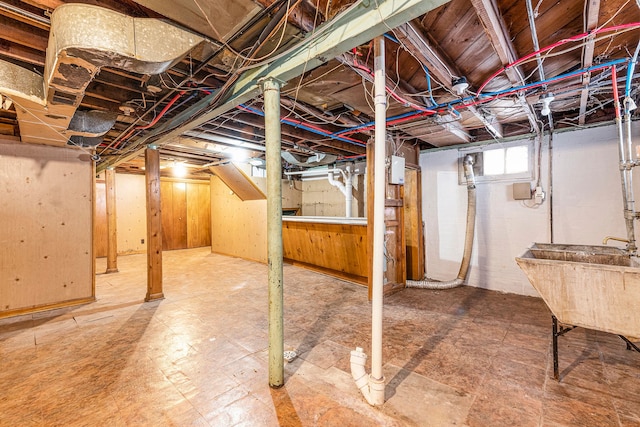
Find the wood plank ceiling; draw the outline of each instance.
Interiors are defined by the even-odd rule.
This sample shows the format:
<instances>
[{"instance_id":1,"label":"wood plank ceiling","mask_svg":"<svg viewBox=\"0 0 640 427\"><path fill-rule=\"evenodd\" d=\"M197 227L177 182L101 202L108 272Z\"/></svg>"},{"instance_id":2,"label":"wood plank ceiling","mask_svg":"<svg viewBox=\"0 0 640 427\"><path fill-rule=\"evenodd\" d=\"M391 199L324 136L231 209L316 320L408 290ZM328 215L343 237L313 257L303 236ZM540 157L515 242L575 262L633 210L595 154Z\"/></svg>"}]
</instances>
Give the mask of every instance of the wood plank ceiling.
<instances>
[{"instance_id":1,"label":"wood plank ceiling","mask_svg":"<svg viewBox=\"0 0 640 427\"><path fill-rule=\"evenodd\" d=\"M416 144L425 149L492 139L612 121L614 117L611 61L631 58L640 40L640 9L636 0L453 0L427 14L387 32L388 125L397 143ZM130 16L161 19L202 35L210 41L159 75L138 74L104 66L88 86L78 109L108 111L118 115L114 125L96 147L83 147L99 156L98 164L111 164L130 171L139 171L143 167L140 157L118 162L140 147L141 138L162 126L192 113L188 109L207 96L230 87L245 66L274 56L315 32L320 24L336 18L356 1L306 0L179 0L170 8L159 0L87 0L78 2L107 8ZM324 64L288 82L282 89L283 147L302 162L311 156L350 160L364 155L364 145L372 134L372 45L368 42L336 58L327 58ZM210 174L209 166L226 162L240 154L258 164L264 155L264 125L261 101L259 97L165 143L160 150L164 162L186 162L194 176ZM66 0L0 0L0 59L43 74L51 13ZM14 104L0 110L0 134L21 136ZM623 94L628 62L617 63L618 87ZM541 115L542 97L553 94L550 117ZM470 86L463 93L455 93L453 82L464 77ZM632 80L631 97L639 102L636 79ZM291 156L285 167L297 167Z\"/></svg>"}]
</instances>

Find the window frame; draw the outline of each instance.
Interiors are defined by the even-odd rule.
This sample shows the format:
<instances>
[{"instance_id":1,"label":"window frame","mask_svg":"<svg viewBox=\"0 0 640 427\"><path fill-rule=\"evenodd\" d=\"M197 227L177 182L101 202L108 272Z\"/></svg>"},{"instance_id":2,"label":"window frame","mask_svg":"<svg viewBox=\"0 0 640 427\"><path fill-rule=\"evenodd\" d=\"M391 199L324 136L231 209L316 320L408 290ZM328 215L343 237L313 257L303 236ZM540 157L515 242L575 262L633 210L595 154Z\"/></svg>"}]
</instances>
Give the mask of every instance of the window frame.
<instances>
[{"instance_id":1,"label":"window frame","mask_svg":"<svg viewBox=\"0 0 640 427\"><path fill-rule=\"evenodd\" d=\"M468 155L472 155L475 160L473 169L475 175L476 183L509 182L519 182L530 181L534 179L534 168L535 148L532 140L527 141L517 141L508 143L492 144L483 146L467 147L458 149L458 171L459 185L466 185L466 180L464 174L464 158ZM522 147L527 146L528 166L528 170L524 172L510 173L506 173L495 175L484 175L484 153L488 151L501 149L504 150L506 163L507 150L514 147Z\"/></svg>"}]
</instances>

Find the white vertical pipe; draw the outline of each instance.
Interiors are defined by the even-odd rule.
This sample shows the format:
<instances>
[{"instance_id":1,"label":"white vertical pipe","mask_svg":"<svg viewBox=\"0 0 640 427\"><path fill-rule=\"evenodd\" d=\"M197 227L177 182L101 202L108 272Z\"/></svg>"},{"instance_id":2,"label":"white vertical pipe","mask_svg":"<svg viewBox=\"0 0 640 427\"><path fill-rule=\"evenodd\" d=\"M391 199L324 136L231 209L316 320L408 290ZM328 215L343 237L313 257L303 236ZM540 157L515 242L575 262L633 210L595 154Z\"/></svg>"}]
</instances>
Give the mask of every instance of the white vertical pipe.
<instances>
[{"instance_id":1,"label":"white vertical pipe","mask_svg":"<svg viewBox=\"0 0 640 427\"><path fill-rule=\"evenodd\" d=\"M372 291L372 344L371 355L372 367L371 376L373 380L383 380L382 363L382 329L383 307L383 292L384 276L383 265L385 261L383 252L385 227L384 217L386 176L385 169L386 143L386 115L385 62L385 49L384 36L374 38L374 61L375 127L374 182L374 213Z\"/></svg>"},{"instance_id":2,"label":"white vertical pipe","mask_svg":"<svg viewBox=\"0 0 640 427\"><path fill-rule=\"evenodd\" d=\"M384 245L385 223L384 218L386 175L385 167L386 147L386 107L384 37L377 37L374 41L374 61L375 75L374 79L375 95L375 134L374 145L373 226L372 281L372 347L371 352L372 370L370 375L366 374L365 367L367 356L359 346L351 352L350 363L352 376L357 386L369 404L376 406L384 404L385 386L385 381L382 370L382 338L384 267Z\"/></svg>"},{"instance_id":3,"label":"white vertical pipe","mask_svg":"<svg viewBox=\"0 0 640 427\"><path fill-rule=\"evenodd\" d=\"M347 218L352 218L353 191L353 179L354 175L350 173L348 168L345 177L345 196L346 210L345 214Z\"/></svg>"},{"instance_id":4,"label":"white vertical pipe","mask_svg":"<svg viewBox=\"0 0 640 427\"><path fill-rule=\"evenodd\" d=\"M280 107L280 83L272 79L268 79L261 82L264 98L267 187L267 224L268 274L269 346L268 350L269 368L269 386L276 388L284 385L284 344L283 321L283 253L282 230L282 195L281 142Z\"/></svg>"}]
</instances>

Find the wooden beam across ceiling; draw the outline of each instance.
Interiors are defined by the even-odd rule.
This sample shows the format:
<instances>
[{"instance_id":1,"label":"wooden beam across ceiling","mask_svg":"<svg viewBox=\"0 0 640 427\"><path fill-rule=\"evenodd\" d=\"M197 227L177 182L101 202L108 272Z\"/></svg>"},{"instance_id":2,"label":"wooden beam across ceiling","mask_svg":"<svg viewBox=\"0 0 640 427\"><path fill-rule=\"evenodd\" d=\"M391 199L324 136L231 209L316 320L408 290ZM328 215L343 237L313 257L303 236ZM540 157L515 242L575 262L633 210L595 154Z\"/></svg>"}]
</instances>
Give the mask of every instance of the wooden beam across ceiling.
<instances>
[{"instance_id":1,"label":"wooden beam across ceiling","mask_svg":"<svg viewBox=\"0 0 640 427\"><path fill-rule=\"evenodd\" d=\"M506 66L518 59L515 48L507 29L506 25L495 0L470 0L493 46L503 65ZM537 134L540 130L535 112L527 102L523 94L518 94L518 98L521 105L527 116L532 128ZM512 85L521 85L525 83L525 79L517 67L511 67L506 70L507 76Z\"/></svg>"},{"instance_id":2,"label":"wooden beam across ceiling","mask_svg":"<svg viewBox=\"0 0 640 427\"><path fill-rule=\"evenodd\" d=\"M309 132L291 125L284 123L281 126L281 130L282 136L294 140L298 139L320 145L321 146L332 147L354 154L365 154L365 148L342 141L316 141L318 136ZM256 127L262 129L259 135L263 135L264 121L259 117L246 114L238 114L231 119L235 122Z\"/></svg>"},{"instance_id":3,"label":"wooden beam across ceiling","mask_svg":"<svg viewBox=\"0 0 640 427\"><path fill-rule=\"evenodd\" d=\"M585 6L586 10L585 22L587 31L591 31L597 27L600 8L600 0L585 0L586 4ZM583 77L582 82L584 86L581 92L580 101L580 106L578 120L578 125L584 125L586 118L586 112L589 95L589 91L588 86L590 82L591 73L586 73ZM582 68L587 68L593 66L593 59L595 44L595 33L594 35L589 36L583 49Z\"/></svg>"},{"instance_id":4,"label":"wooden beam across ceiling","mask_svg":"<svg viewBox=\"0 0 640 427\"><path fill-rule=\"evenodd\" d=\"M139 146L128 155L106 159L97 166L99 171L136 157L146 148L142 145L151 142L160 146L186 131L196 128L260 94L259 82L266 79L273 79L287 81L327 61L384 33L389 29L415 18L445 3L447 0L406 0L400 3L392 0L378 0L377 2L361 1L357 2L337 18L328 22L311 37L307 37L289 50L288 54L260 67L244 72L230 89L222 101L212 108L211 104L216 98L217 92L211 94L194 106L202 112L197 118L193 119L185 114L175 121L169 122L137 141Z\"/></svg>"},{"instance_id":5,"label":"wooden beam across ceiling","mask_svg":"<svg viewBox=\"0 0 640 427\"><path fill-rule=\"evenodd\" d=\"M57 7L64 4L65 2L61 0L21 0L25 3L38 8L52 11Z\"/></svg>"},{"instance_id":6,"label":"wooden beam across ceiling","mask_svg":"<svg viewBox=\"0 0 640 427\"><path fill-rule=\"evenodd\" d=\"M48 42L48 35L46 30L36 29L27 24L0 15L0 39L7 40L22 46L41 51L46 50Z\"/></svg>"},{"instance_id":7,"label":"wooden beam across ceiling","mask_svg":"<svg viewBox=\"0 0 640 427\"><path fill-rule=\"evenodd\" d=\"M13 20L21 22L43 30L49 30L50 26L50 19L42 13L35 13L31 11L7 2L3 0L0 4L0 15L13 19Z\"/></svg>"},{"instance_id":8,"label":"wooden beam across ceiling","mask_svg":"<svg viewBox=\"0 0 640 427\"><path fill-rule=\"evenodd\" d=\"M26 63L27 64L34 65L40 67L44 67L45 61L45 57L44 52L35 50L15 43L0 39L0 57L3 56Z\"/></svg>"},{"instance_id":9,"label":"wooden beam across ceiling","mask_svg":"<svg viewBox=\"0 0 640 427\"><path fill-rule=\"evenodd\" d=\"M413 23L409 22L394 28L394 33L398 39L403 43L405 48L410 50L412 56L428 67L428 72L433 76L446 88L450 91L452 90L452 77L462 75L455 65L446 60L445 58L438 54L438 49L431 44L416 26ZM483 114L474 106L466 107L485 127L494 137L499 138L503 136L502 126L498 120L493 116L488 117Z\"/></svg>"}]
</instances>

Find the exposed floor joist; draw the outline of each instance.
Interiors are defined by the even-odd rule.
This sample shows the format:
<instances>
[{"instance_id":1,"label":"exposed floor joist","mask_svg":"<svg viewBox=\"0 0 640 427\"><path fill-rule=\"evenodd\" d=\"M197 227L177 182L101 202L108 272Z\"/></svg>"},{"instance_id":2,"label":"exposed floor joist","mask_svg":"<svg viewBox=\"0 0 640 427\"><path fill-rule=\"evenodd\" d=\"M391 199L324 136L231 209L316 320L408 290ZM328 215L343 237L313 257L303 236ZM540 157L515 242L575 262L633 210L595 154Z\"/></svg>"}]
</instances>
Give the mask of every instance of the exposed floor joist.
<instances>
[{"instance_id":1,"label":"exposed floor joist","mask_svg":"<svg viewBox=\"0 0 640 427\"><path fill-rule=\"evenodd\" d=\"M455 65L443 58L413 23L409 22L394 28L394 33L399 40L410 50L411 55L423 65L427 66L428 72L432 75L446 88L452 92L452 79L462 75ZM494 116L487 117L483 114L474 106L470 106L466 109L471 112L485 127L495 138L500 138L503 136L502 125Z\"/></svg>"},{"instance_id":2,"label":"exposed floor joist","mask_svg":"<svg viewBox=\"0 0 640 427\"><path fill-rule=\"evenodd\" d=\"M417 17L447 2L443 0L408 0L399 5L397 1L387 0L374 3L361 1L355 4L334 20L328 23L312 37L309 37L296 45L288 54L266 65L244 72L229 91L223 102L211 109L210 102L215 99L215 93L205 98L197 104L201 111L206 111L196 118L178 123L168 123L162 130L173 129L159 138L159 132L153 132L139 140L139 147L129 154L117 159L110 159L100 164L97 170L101 171L136 157L144 150L143 144L152 142L159 146L187 131L205 123L259 95L259 81L266 79L273 79L287 81L343 53L384 33L394 27Z\"/></svg>"},{"instance_id":3,"label":"exposed floor joist","mask_svg":"<svg viewBox=\"0 0 640 427\"><path fill-rule=\"evenodd\" d=\"M597 27L600 8L600 0L585 0L586 4L586 31L591 31ZM587 104L589 96L589 90L587 86L589 85L591 73L586 73L583 77L582 84L583 82L584 87L581 92L580 101L580 107L578 121L579 126L585 124ZM595 34L588 38L583 49L582 67L585 68L589 67L593 65L593 59L595 44Z\"/></svg>"},{"instance_id":4,"label":"exposed floor joist","mask_svg":"<svg viewBox=\"0 0 640 427\"><path fill-rule=\"evenodd\" d=\"M491 42L503 65L506 66L516 60L518 56L510 36L507 31L507 27L495 1L496 0L470 0L476 11L481 22ZM537 134L540 130L535 112L525 99L523 95L518 94L519 101L526 114L532 128ZM521 85L525 83L524 77L517 67L508 67L506 71L507 76L512 85Z\"/></svg>"}]
</instances>

